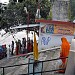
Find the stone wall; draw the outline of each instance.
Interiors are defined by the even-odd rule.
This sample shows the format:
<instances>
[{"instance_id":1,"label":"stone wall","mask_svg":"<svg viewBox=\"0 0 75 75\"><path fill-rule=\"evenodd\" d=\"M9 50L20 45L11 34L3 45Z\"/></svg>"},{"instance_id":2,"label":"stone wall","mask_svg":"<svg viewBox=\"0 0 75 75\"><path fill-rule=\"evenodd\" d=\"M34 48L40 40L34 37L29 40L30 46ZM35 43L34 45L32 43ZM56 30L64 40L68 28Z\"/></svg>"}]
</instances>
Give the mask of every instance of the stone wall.
<instances>
[{"instance_id":1,"label":"stone wall","mask_svg":"<svg viewBox=\"0 0 75 75\"><path fill-rule=\"evenodd\" d=\"M68 17L69 5L69 0L54 0L52 7L52 20L65 21L69 21Z\"/></svg>"}]
</instances>

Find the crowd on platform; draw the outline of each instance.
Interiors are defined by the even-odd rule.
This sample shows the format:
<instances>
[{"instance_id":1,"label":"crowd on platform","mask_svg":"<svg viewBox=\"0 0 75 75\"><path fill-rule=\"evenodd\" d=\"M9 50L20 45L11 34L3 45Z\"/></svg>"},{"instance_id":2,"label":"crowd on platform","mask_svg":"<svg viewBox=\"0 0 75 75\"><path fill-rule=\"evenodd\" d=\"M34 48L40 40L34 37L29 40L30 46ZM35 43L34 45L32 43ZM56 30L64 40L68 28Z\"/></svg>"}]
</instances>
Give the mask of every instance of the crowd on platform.
<instances>
[{"instance_id":1,"label":"crowd on platform","mask_svg":"<svg viewBox=\"0 0 75 75\"><path fill-rule=\"evenodd\" d=\"M11 51L11 55L15 54L14 53L14 49L15 50L16 55L21 54L30 53L28 52L33 52L33 40L29 40L31 39L29 37L27 42L26 39L27 38L22 38L22 41L18 39L18 41L13 42L15 41L12 41L11 48L12 48ZM16 47L14 48L14 44L16 43Z\"/></svg>"},{"instance_id":2,"label":"crowd on platform","mask_svg":"<svg viewBox=\"0 0 75 75\"><path fill-rule=\"evenodd\" d=\"M8 55L15 55L24 54L28 53L33 52L33 40L30 40L29 36L27 41L26 42L26 38L22 38L22 40L19 39L15 41L13 41L12 39L11 44L10 43L7 49L7 44L5 44L1 46L0 47L0 59L1 59Z\"/></svg>"}]
</instances>

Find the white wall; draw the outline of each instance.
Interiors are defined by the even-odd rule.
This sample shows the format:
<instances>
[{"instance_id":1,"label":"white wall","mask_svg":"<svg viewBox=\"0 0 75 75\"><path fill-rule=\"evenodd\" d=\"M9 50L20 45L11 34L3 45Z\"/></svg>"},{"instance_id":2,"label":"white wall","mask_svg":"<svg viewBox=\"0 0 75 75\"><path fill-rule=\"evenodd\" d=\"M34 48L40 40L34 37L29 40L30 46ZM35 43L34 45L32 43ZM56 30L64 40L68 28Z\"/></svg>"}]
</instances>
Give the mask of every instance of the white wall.
<instances>
[{"instance_id":1,"label":"white wall","mask_svg":"<svg viewBox=\"0 0 75 75\"><path fill-rule=\"evenodd\" d=\"M40 24L39 37L38 46L39 50L47 49L55 46L60 46L61 44L61 37L63 37L63 36L67 38L67 39L71 44L71 42L74 37L73 35L69 35L57 34L51 34L41 33L41 27L45 25L46 24Z\"/></svg>"}]
</instances>

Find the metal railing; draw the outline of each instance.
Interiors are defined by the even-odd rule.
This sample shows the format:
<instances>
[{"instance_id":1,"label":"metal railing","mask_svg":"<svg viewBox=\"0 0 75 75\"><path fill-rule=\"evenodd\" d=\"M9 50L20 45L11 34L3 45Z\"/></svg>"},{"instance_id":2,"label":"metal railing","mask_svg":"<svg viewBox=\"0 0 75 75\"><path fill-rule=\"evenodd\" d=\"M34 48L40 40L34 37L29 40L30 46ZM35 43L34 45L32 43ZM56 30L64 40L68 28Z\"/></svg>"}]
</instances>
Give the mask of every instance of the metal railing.
<instances>
[{"instance_id":1,"label":"metal railing","mask_svg":"<svg viewBox=\"0 0 75 75\"><path fill-rule=\"evenodd\" d=\"M33 73L29 73L29 71L28 72L27 74L19 74L22 75L29 75L33 74L34 75L38 73L41 73L41 74L42 75L42 73L44 73L48 72L52 72L60 70L64 70L65 68L60 69L62 68L56 69L45 71L43 71L43 64L44 62L55 61L56 60L68 58L69 57L64 57L66 58L58 58L49 60L41 61L37 61L36 63L39 64L37 63L42 63L42 68L40 72L35 72L34 69L35 71L34 67L35 65L34 64L36 64L34 62L30 63L22 64L9 66L0 67L0 68L4 69L1 71L3 71L2 75L5 75L5 68L13 67L25 65L33 64L33 69ZM27 69L29 70L29 68ZM29 67L29 66L28 65L28 67Z\"/></svg>"}]
</instances>

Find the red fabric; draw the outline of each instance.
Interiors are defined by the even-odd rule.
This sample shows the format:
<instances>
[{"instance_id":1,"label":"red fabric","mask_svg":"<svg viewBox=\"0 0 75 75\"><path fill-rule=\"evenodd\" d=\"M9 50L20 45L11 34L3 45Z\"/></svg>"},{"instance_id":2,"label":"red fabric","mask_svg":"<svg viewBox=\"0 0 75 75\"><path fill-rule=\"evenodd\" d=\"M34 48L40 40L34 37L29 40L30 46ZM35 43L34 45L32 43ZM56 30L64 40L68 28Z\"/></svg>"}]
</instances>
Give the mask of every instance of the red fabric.
<instances>
[{"instance_id":1,"label":"red fabric","mask_svg":"<svg viewBox=\"0 0 75 75\"><path fill-rule=\"evenodd\" d=\"M4 48L6 48L6 44L5 44L1 46Z\"/></svg>"},{"instance_id":2,"label":"red fabric","mask_svg":"<svg viewBox=\"0 0 75 75\"><path fill-rule=\"evenodd\" d=\"M28 52L30 52L30 44L28 42L27 47Z\"/></svg>"},{"instance_id":3,"label":"red fabric","mask_svg":"<svg viewBox=\"0 0 75 75\"><path fill-rule=\"evenodd\" d=\"M28 52L32 52L33 50L33 46L30 42L29 44L28 42L27 47Z\"/></svg>"},{"instance_id":4,"label":"red fabric","mask_svg":"<svg viewBox=\"0 0 75 75\"><path fill-rule=\"evenodd\" d=\"M30 45L30 52L32 52L33 48L31 44Z\"/></svg>"},{"instance_id":5,"label":"red fabric","mask_svg":"<svg viewBox=\"0 0 75 75\"><path fill-rule=\"evenodd\" d=\"M55 24L62 25L66 24L64 25L71 25L71 26L75 25L75 23L67 22L59 21L47 20L40 20L36 19L35 22L48 23Z\"/></svg>"},{"instance_id":6,"label":"red fabric","mask_svg":"<svg viewBox=\"0 0 75 75\"><path fill-rule=\"evenodd\" d=\"M16 48L16 55L18 55L18 45Z\"/></svg>"}]
</instances>

